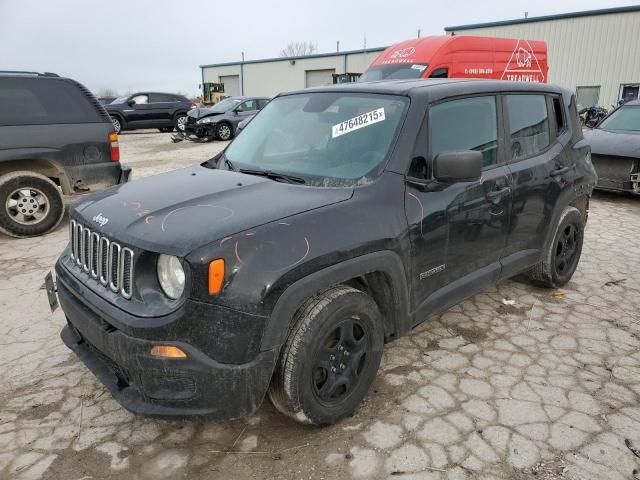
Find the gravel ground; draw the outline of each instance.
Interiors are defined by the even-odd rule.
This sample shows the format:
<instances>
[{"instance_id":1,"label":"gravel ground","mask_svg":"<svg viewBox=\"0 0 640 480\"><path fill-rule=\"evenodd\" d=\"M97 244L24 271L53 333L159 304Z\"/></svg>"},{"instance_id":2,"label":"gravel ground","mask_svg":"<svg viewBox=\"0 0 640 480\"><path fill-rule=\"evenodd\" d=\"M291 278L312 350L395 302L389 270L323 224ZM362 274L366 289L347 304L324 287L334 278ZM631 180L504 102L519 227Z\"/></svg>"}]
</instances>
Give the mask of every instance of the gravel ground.
<instances>
[{"instance_id":1,"label":"gravel ground","mask_svg":"<svg viewBox=\"0 0 640 480\"><path fill-rule=\"evenodd\" d=\"M562 293L533 287L519 280L506 281L427 321L410 335L388 345L374 387L354 416L337 425L323 429L301 426L279 415L267 400L255 416L228 423L170 422L133 416L119 406L58 338L65 319L60 309L51 315L42 285L44 277L67 242L67 221L46 237L21 240L0 236L0 371L0 479L153 479L172 478L243 479L248 478L307 479L383 478L422 479L630 479L640 461L624 443L640 446L640 272L640 199L615 195L594 195L582 259L573 279ZM122 160L134 167L134 179L206 160L222 148L224 144L172 144L168 134L137 132L121 135Z\"/></svg>"}]
</instances>

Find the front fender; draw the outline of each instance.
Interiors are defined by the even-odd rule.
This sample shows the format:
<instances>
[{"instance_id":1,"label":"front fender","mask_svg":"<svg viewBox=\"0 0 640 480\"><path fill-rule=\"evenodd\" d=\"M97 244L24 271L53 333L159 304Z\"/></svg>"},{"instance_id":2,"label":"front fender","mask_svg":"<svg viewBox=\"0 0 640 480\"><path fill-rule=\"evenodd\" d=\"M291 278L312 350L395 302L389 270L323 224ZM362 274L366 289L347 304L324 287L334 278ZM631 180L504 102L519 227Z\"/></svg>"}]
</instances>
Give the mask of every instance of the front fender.
<instances>
[{"instance_id":1,"label":"front fender","mask_svg":"<svg viewBox=\"0 0 640 480\"><path fill-rule=\"evenodd\" d=\"M408 308L409 302L405 271L402 261L398 255L391 251L379 251L353 258L315 272L299 280L288 287L279 297L264 331L261 344L262 351L278 347L284 343L290 329L295 313L306 300L318 292L331 286L342 283L353 278L374 272L381 272L387 275L391 283L396 323L393 327L396 332L403 332L410 329L410 324Z\"/></svg>"}]
</instances>

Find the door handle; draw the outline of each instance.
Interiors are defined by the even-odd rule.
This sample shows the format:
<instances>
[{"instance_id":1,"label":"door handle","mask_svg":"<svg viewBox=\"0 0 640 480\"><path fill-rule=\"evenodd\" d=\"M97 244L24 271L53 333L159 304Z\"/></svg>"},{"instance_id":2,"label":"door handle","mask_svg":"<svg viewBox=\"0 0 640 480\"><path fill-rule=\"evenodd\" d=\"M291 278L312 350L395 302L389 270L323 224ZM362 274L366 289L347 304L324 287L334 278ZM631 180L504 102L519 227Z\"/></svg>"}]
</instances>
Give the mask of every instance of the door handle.
<instances>
[{"instance_id":1,"label":"door handle","mask_svg":"<svg viewBox=\"0 0 640 480\"><path fill-rule=\"evenodd\" d=\"M553 177L565 174L566 173L571 169L575 168L575 164L570 165L572 166L568 166L557 168L555 169L550 172L550 176Z\"/></svg>"},{"instance_id":2,"label":"door handle","mask_svg":"<svg viewBox=\"0 0 640 480\"><path fill-rule=\"evenodd\" d=\"M489 199L493 199L502 196L502 195L510 192L512 188L508 187L504 187L504 188L497 190L493 190L487 193L486 196Z\"/></svg>"}]
</instances>

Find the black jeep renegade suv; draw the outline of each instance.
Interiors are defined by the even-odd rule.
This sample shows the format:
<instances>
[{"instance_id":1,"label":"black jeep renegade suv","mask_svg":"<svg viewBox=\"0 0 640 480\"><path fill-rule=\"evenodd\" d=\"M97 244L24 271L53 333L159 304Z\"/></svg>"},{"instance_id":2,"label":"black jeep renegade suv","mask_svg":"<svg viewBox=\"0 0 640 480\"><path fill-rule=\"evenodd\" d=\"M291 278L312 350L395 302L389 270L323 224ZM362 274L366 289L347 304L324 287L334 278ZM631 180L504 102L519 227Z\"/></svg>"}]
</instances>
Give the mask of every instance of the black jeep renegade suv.
<instances>
[{"instance_id":1,"label":"black jeep renegade suv","mask_svg":"<svg viewBox=\"0 0 640 480\"><path fill-rule=\"evenodd\" d=\"M282 94L269 103L223 153L201 165L144 179L87 198L71 209L71 242L56 264L59 299L68 320L61 337L124 406L133 412L164 416L202 415L214 419L230 419L253 413L267 395L280 411L302 422L328 425L354 412L376 376L384 343L405 334L421 322L498 281L524 272L540 284L556 287L565 284L575 271L580 257L589 200L596 177L577 117L574 95L556 86L473 80L414 80L343 85Z\"/></svg>"}]
</instances>

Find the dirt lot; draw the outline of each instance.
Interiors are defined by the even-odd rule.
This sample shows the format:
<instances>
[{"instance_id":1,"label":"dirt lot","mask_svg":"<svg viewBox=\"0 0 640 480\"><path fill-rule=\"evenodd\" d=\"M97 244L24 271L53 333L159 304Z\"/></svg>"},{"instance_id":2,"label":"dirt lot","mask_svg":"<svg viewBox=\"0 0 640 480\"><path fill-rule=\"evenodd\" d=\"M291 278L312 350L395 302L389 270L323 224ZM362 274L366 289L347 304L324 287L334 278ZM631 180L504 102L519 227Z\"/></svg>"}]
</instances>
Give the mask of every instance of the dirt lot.
<instances>
[{"instance_id":1,"label":"dirt lot","mask_svg":"<svg viewBox=\"0 0 640 480\"><path fill-rule=\"evenodd\" d=\"M302 426L280 416L266 400L254 417L222 424L162 421L136 417L122 409L57 337L65 319L60 309L51 315L42 285L44 277L67 242L67 221L46 237L19 241L0 236L0 479L46 478L68 480L98 478L146 479L181 478L233 479L256 478L321 479L369 478L436 479L630 479L640 462L625 445L626 438L640 448L640 272L640 198L598 194L593 200L581 263L564 296L517 281L508 281L473 298L422 325L410 335L387 346L380 373L363 406L350 419L324 430ZM121 135L122 158L135 168L134 179L205 160L220 149L223 144L171 144L167 134L138 132Z\"/></svg>"}]
</instances>

